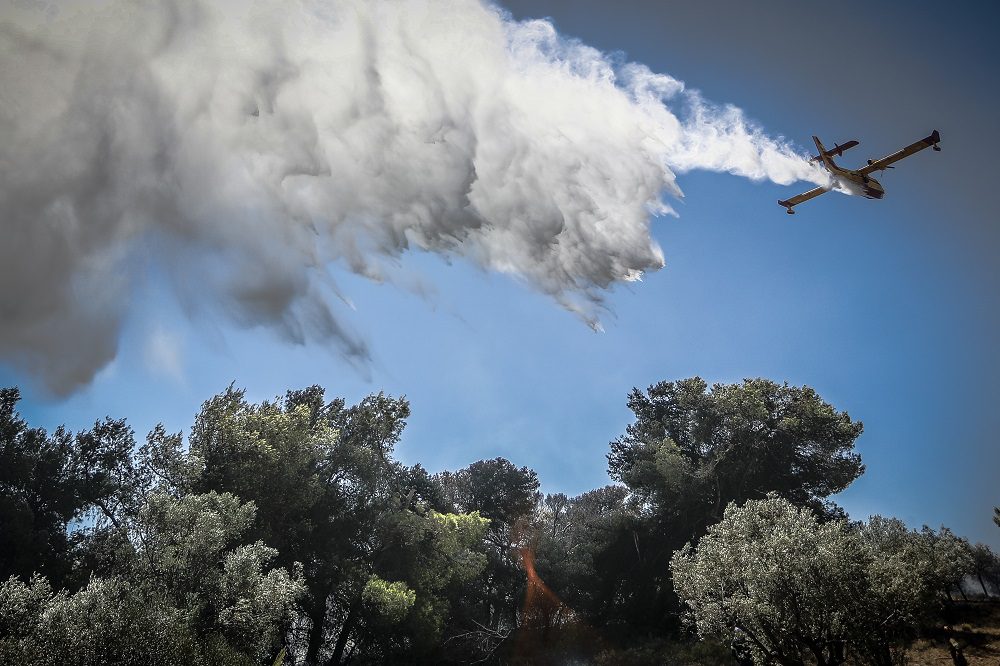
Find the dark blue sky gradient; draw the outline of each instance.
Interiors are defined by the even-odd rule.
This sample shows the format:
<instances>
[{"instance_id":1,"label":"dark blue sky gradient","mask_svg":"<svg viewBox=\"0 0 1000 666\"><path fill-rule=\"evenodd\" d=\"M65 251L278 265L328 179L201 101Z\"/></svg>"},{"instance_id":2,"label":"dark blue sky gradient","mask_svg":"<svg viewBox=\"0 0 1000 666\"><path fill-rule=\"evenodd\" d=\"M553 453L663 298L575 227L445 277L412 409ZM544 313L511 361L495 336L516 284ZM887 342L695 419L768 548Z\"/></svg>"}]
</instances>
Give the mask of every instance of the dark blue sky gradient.
<instances>
[{"instance_id":1,"label":"dark blue sky gradient","mask_svg":"<svg viewBox=\"0 0 1000 666\"><path fill-rule=\"evenodd\" d=\"M606 483L606 446L631 420L624 401L630 388L698 374L714 383L759 376L815 387L824 398L866 424L858 445L869 471L838 499L857 519L875 513L899 516L914 526L946 524L965 536L1000 546L1000 531L991 522L992 505L1000 504L996 336L998 305L996 166L988 151L996 138L995 11L990 5L948 8L928 3L622 3L535 0L507 4L517 18L551 16L561 32L681 79L717 103L733 102L768 130L806 147L815 132L829 144L854 138L862 143L841 160L847 165L882 156L939 128L943 152L921 152L881 178L888 192L883 202L831 194L803 205L796 216L786 216L775 202L801 190L705 172L679 176L686 198L675 206L681 217L654 220L654 233L665 252L667 268L613 294L604 334L595 334L576 318L514 280L420 254L405 258L403 269L434 287L424 298L335 271L338 282L359 308L348 320L369 340L376 359L366 378L330 350L284 343L265 331L239 331L203 315L191 324L155 278L139 295L116 362L90 387L63 402L47 398L23 376L0 369L0 384L21 384L27 396L22 409L35 425L83 427L102 415L126 416L141 435L157 422L186 432L200 403L235 380L255 401L315 382L352 401L378 389L410 397L414 412L397 454L432 469L457 468L498 454L538 470L545 491L576 494ZM180 379L155 374L143 363L143 341L154 327L166 327L180 341L184 372Z\"/></svg>"},{"instance_id":2,"label":"dark blue sky gradient","mask_svg":"<svg viewBox=\"0 0 1000 666\"><path fill-rule=\"evenodd\" d=\"M881 176L888 193L882 202L827 196L802 206L797 217L774 215L769 195L777 189L783 198L794 191L695 173L680 180L688 197L679 222L659 228L668 263L666 279L699 273L725 295L724 302L708 303L719 292L705 286L699 315L693 302L691 314L706 330L703 344L715 347L724 376L759 375L812 385L867 426L859 445L870 471L840 498L857 518L872 512L892 513L913 522L947 523L974 538L1000 544L1000 534L989 518L992 505L1000 502L997 391L995 387L1000 361L995 340L1000 309L996 199L997 166L989 148L997 136L996 27L1000 13L995 3L733 2L665 3L538 0L506 3L516 17L551 16L559 30L605 50L623 49L629 58L681 78L713 100L736 103L769 130L808 146L813 133L828 143L855 138L863 142L841 160L846 165L882 156L938 127L945 138L943 153L918 155Z\"/></svg>"}]
</instances>

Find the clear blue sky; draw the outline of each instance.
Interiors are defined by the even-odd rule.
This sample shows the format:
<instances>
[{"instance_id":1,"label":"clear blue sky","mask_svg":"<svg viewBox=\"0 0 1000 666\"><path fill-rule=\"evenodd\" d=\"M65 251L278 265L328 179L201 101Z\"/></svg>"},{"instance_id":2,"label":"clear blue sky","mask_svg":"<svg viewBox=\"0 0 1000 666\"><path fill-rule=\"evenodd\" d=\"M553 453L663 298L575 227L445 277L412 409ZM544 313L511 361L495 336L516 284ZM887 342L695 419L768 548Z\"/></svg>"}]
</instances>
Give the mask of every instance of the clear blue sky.
<instances>
[{"instance_id":1,"label":"clear blue sky","mask_svg":"<svg viewBox=\"0 0 1000 666\"><path fill-rule=\"evenodd\" d=\"M103 415L126 416L141 436L157 422L186 433L201 402L234 381L256 401L316 382L351 401L378 390L407 395L414 411L397 456L432 470L453 469L497 455L538 470L545 491L576 494L606 483L606 446L631 420L624 401L630 388L698 374L713 383L758 376L815 387L824 398L866 424L858 446L869 471L838 499L856 519L875 513L898 516L915 526L945 524L971 539L1000 545L1000 530L991 522L992 506L1000 504L996 340L998 304L996 165L986 152L996 135L996 11L986 6L949 9L928 3L682 3L613 3L535 0L507 4L516 17L551 16L559 31L681 79L713 101L734 103L768 130L806 146L814 132L828 143L856 138L862 143L842 160L846 164L883 155L938 128L943 136L942 153L922 152L883 177L888 194L882 202L827 194L788 216L774 202L800 190L718 174L693 172L678 179L687 196L677 207L680 217L654 220L654 235L665 251L666 268L612 294L604 334L597 334L546 298L513 280L426 255L408 255L401 268L433 287L424 297L338 272L337 281L358 308L349 321L370 343L375 361L366 374L343 361L333 349L284 343L265 330L238 330L222 319L189 321L168 292L150 284L126 326L119 357L92 385L63 401L49 398L25 376L0 367L0 385L20 384L26 396L21 408L34 425L84 427ZM177 353L176 373L159 371L146 362L150 332L164 330L166 354Z\"/></svg>"}]
</instances>

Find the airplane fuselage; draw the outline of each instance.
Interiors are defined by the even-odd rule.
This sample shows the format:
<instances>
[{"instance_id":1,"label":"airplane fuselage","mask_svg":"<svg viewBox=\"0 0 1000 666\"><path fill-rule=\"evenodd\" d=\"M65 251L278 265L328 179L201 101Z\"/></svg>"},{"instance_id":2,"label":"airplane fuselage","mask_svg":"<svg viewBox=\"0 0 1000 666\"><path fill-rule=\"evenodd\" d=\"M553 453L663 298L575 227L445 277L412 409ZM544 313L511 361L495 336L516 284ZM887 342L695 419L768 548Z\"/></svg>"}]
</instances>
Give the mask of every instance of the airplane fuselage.
<instances>
[{"instance_id":1,"label":"airplane fuselage","mask_svg":"<svg viewBox=\"0 0 1000 666\"><path fill-rule=\"evenodd\" d=\"M876 179L871 176L867 176L856 171L841 168L834 165L832 166L828 164L828 167L834 179L843 187L849 190L853 193L872 199L883 199L885 192L883 186Z\"/></svg>"}]
</instances>

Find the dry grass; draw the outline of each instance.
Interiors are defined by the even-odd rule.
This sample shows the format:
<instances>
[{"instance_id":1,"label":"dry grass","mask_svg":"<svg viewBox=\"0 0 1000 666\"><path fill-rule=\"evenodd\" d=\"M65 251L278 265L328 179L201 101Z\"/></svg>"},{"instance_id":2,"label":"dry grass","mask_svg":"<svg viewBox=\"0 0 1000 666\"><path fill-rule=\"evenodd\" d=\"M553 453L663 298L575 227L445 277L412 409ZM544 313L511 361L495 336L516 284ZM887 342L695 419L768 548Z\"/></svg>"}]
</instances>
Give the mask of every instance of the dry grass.
<instances>
[{"instance_id":1,"label":"dry grass","mask_svg":"<svg viewBox=\"0 0 1000 666\"><path fill-rule=\"evenodd\" d=\"M969 602L956 604L947 610L948 631L943 628L916 642L908 652L909 663L915 666L933 665L950 666L956 663L949 650L949 641L954 641L954 645L958 648L969 666L997 666L1000 662L1000 604L993 602Z\"/></svg>"}]
</instances>

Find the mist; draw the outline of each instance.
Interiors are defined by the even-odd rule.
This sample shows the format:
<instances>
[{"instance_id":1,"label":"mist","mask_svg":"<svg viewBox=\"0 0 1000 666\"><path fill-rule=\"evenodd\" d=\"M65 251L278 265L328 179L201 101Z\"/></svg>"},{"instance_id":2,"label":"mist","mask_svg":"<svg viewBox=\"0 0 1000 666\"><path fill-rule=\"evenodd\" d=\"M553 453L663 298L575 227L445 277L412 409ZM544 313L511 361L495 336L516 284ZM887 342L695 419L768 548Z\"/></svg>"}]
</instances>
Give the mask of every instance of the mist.
<instances>
[{"instance_id":1,"label":"mist","mask_svg":"<svg viewBox=\"0 0 1000 666\"><path fill-rule=\"evenodd\" d=\"M56 12L42 4L18 3L0 11L0 358L62 395L84 386L112 360L141 285L154 273L164 276L187 313L222 315L239 326L267 326L287 341L327 343L356 365L365 366L372 352L354 329L332 271L345 270L378 281L390 280L393 268L407 251L431 252L518 278L597 328L608 289L663 267L664 253L651 236L650 223L683 194L676 176L698 168L784 184L804 180L827 185L826 177L783 139L770 136L734 106L709 103L679 80L561 36L547 20L513 21L502 9L472 0L371 2L157 0L67 6Z\"/></svg>"}]
</instances>

